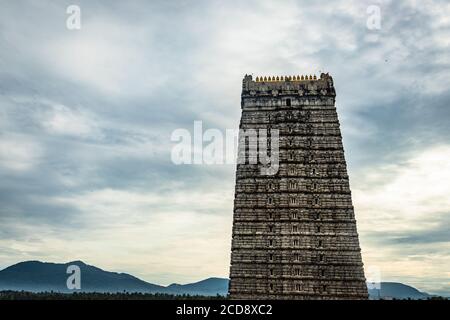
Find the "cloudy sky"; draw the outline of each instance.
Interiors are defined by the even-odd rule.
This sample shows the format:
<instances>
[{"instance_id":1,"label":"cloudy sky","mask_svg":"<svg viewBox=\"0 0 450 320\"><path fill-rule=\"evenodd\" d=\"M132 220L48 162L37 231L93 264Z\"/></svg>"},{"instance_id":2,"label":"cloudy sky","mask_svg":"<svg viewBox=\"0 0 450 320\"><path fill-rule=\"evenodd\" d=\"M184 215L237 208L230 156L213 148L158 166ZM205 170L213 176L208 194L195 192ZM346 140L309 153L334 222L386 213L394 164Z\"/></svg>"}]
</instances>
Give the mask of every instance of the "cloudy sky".
<instances>
[{"instance_id":1,"label":"cloudy sky","mask_svg":"<svg viewBox=\"0 0 450 320\"><path fill-rule=\"evenodd\" d=\"M171 160L171 134L177 127L192 130L194 120L202 120L204 128L233 129L239 125L241 82L244 74L281 75L331 72L337 89L337 106L340 117L365 267L380 270L382 281L400 281L429 292L450 294L450 55L450 4L446 1L376 1L262 1L2 1L0 15L0 268L25 260L65 262L79 259L107 270L128 272L154 283L190 282L213 276L228 277L235 169L234 165L174 165ZM73 3L81 8L81 30L68 30L66 8ZM367 7L377 5L381 10L381 29L367 28Z\"/></svg>"}]
</instances>

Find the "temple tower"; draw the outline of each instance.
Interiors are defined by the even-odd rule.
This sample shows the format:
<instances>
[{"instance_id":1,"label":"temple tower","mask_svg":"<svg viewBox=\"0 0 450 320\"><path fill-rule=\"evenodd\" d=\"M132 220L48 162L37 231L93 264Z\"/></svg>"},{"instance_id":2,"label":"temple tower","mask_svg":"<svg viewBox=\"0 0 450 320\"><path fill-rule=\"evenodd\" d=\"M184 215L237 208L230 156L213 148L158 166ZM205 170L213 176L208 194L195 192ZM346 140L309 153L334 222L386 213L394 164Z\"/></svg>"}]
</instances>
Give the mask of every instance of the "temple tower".
<instances>
[{"instance_id":1,"label":"temple tower","mask_svg":"<svg viewBox=\"0 0 450 320\"><path fill-rule=\"evenodd\" d=\"M365 279L340 129L335 103L336 96L332 76L322 73L319 79L315 76L258 77L254 80L246 74L243 81L241 105L242 111L240 130L258 129L279 130L279 168L275 174L261 174L261 164L242 163L237 165L232 239L229 295L231 299L367 299L368 295Z\"/></svg>"}]
</instances>

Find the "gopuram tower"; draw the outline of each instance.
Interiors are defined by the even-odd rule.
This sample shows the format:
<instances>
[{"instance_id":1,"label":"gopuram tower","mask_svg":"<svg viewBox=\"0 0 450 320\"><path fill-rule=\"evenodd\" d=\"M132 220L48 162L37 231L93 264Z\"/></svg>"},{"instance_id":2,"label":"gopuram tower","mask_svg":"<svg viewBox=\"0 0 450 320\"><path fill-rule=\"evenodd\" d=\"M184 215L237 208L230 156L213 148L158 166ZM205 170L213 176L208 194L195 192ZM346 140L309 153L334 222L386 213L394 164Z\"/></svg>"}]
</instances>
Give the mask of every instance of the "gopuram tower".
<instances>
[{"instance_id":1,"label":"gopuram tower","mask_svg":"<svg viewBox=\"0 0 450 320\"><path fill-rule=\"evenodd\" d=\"M240 124L240 130L265 129L269 132L279 131L279 168L274 174L262 174L260 169L264 164L238 163L236 177L229 293L231 299L367 299L368 295L364 273L339 122L335 105L336 94L331 75L321 73L320 78L310 76L258 77L254 80L249 74L244 77L241 98L242 116Z\"/></svg>"}]
</instances>

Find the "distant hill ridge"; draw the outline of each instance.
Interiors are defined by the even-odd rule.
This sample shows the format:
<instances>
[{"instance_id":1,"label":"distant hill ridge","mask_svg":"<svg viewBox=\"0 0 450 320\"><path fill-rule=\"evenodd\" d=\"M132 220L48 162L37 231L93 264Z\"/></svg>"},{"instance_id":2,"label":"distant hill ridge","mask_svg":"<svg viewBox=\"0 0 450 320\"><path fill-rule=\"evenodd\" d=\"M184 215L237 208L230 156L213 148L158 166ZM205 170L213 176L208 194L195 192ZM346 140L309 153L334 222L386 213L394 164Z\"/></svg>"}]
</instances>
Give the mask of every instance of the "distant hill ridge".
<instances>
[{"instance_id":1,"label":"distant hill ridge","mask_svg":"<svg viewBox=\"0 0 450 320\"><path fill-rule=\"evenodd\" d=\"M202 295L207 296L226 295L228 291L228 279L214 277L188 284L172 284L168 286L163 286L147 282L126 273L109 272L87 264L81 261L74 261L62 264L36 261L26 261L15 264L0 271L0 291L8 290L37 292L50 291L66 293L75 291L67 289L66 282L69 275L66 273L68 265L77 265L81 271L81 290L76 291L91 292L133 292ZM410 286L393 282L381 282L381 290L369 289L369 294L372 299L382 298L413 299L425 299L430 296Z\"/></svg>"},{"instance_id":2,"label":"distant hill ridge","mask_svg":"<svg viewBox=\"0 0 450 320\"><path fill-rule=\"evenodd\" d=\"M74 291L93 292L121 292L125 291L130 292L157 293L203 295L207 296L220 294L226 295L228 288L228 279L216 278L210 278L194 283L184 285L172 284L167 287L146 282L129 274L105 271L94 266L88 265L81 261L74 261L62 264L36 261L26 261L8 267L0 271L0 290L8 290L38 292L46 291L63 292L74 292L66 287L66 282L69 275L66 273L68 265L77 265L81 271L81 290Z\"/></svg>"}]
</instances>

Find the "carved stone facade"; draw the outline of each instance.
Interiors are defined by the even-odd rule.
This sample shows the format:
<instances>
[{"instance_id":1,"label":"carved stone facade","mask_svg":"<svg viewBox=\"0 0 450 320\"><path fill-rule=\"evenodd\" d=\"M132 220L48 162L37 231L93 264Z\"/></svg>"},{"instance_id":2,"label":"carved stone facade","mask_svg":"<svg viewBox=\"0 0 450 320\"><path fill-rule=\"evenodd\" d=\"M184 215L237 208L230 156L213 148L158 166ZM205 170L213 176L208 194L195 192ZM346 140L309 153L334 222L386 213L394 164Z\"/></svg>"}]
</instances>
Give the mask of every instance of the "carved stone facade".
<instances>
[{"instance_id":1,"label":"carved stone facade","mask_svg":"<svg viewBox=\"0 0 450 320\"><path fill-rule=\"evenodd\" d=\"M279 171L274 175L261 175L258 164L237 164L229 293L231 299L366 299L368 295L365 279L340 130L340 126L335 106L335 91L332 77L327 74L321 74L320 78L310 77L257 78L257 82L247 75L243 79L241 129L279 129Z\"/></svg>"}]
</instances>

